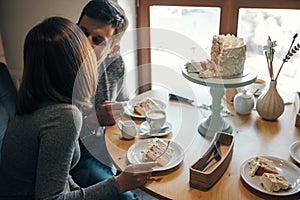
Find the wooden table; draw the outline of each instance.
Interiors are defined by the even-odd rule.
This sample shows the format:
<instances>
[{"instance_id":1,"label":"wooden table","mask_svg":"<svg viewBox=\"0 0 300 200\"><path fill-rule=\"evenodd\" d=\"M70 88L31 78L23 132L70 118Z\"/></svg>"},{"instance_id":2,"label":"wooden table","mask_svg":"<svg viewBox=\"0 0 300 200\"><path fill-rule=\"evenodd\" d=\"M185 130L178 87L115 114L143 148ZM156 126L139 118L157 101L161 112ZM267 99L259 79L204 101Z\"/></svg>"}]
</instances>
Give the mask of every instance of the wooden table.
<instances>
[{"instance_id":1,"label":"wooden table","mask_svg":"<svg viewBox=\"0 0 300 200\"><path fill-rule=\"evenodd\" d=\"M206 150L210 143L210 139L205 138L199 134L197 129L200 121L204 118L200 110L191 106L168 100L168 93L164 91L149 91L145 95L159 98L167 103L167 120L171 122L174 128L172 134L168 137L179 143L185 152L184 162L178 167L172 170L156 173L148 184L142 189L160 199L249 199L253 200L258 199L300 199L300 193L295 195L282 198L266 195L255 190L245 184L240 178L240 166L246 160L256 155L265 155L278 157L293 162L289 155L289 146L294 142L300 139L300 128L295 127L295 116L296 110L293 104L285 106L285 110L283 114L277 121L273 122L263 120L258 116L257 112L253 110L251 114L247 116L236 115L233 117L227 117L228 122L232 124L235 143L234 146L232 159L227 170L216 184L208 191L203 191L190 187L189 182L189 167L196 162ZM117 166L123 170L128 164L126 157L128 148L139 139L129 140L120 139L120 131L116 125L107 128L105 139L108 151ZM226 106L233 112L235 111L231 105ZM139 119L137 123L144 122Z\"/></svg>"}]
</instances>

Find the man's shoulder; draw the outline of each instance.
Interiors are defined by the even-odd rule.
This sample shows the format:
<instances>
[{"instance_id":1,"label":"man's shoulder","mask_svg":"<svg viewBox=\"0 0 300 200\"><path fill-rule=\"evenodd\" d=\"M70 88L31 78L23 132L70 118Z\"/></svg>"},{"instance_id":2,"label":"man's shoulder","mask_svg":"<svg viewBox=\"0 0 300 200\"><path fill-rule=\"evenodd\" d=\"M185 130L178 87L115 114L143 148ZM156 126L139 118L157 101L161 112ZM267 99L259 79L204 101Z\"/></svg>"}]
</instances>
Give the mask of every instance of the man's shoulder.
<instances>
[{"instance_id":1,"label":"man's shoulder","mask_svg":"<svg viewBox=\"0 0 300 200\"><path fill-rule=\"evenodd\" d=\"M99 68L99 74L102 74L104 71L103 72L104 68L106 72L110 79L114 77L117 79L118 79L124 75L125 71L125 64L123 59L121 55L118 56L116 55L113 57L106 58Z\"/></svg>"},{"instance_id":2,"label":"man's shoulder","mask_svg":"<svg viewBox=\"0 0 300 200\"><path fill-rule=\"evenodd\" d=\"M115 55L105 58L104 62L103 63L108 66L116 63L121 63L119 62L123 63L124 61L122 56L121 56L120 52L116 53Z\"/></svg>"}]
</instances>

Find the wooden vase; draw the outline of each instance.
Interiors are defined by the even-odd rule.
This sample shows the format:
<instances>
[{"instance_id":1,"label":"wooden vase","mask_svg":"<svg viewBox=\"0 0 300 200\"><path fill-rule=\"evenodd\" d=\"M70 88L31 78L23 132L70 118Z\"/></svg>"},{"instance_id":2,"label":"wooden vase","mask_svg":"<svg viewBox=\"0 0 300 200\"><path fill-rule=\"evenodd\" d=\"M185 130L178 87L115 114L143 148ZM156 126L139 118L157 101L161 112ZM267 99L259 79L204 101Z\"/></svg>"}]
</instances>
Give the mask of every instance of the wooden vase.
<instances>
[{"instance_id":1,"label":"wooden vase","mask_svg":"<svg viewBox=\"0 0 300 200\"><path fill-rule=\"evenodd\" d=\"M279 94L276 87L277 83L275 80L271 80L268 91L260 96L259 97L257 100L256 105L256 109L261 118L267 120L271 121L275 120L281 116L284 111L284 104L283 100Z\"/></svg>"}]
</instances>

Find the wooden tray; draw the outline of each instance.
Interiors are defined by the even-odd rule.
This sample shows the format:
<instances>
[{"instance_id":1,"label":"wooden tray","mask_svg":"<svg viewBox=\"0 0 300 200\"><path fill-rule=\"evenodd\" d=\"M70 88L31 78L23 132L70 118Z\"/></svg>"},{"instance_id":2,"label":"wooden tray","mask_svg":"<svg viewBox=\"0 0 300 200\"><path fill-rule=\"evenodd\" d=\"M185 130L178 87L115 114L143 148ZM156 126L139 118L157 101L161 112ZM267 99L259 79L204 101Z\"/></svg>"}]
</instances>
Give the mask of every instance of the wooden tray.
<instances>
[{"instance_id":1,"label":"wooden tray","mask_svg":"<svg viewBox=\"0 0 300 200\"><path fill-rule=\"evenodd\" d=\"M233 151L234 141L233 135L227 133L221 132L217 132L212 140L208 149L203 155L196 163L191 166L190 171L190 186L194 188L206 191L208 190L219 180L226 170L231 160ZM213 156L212 152L214 147L214 141L219 141L219 148L221 156L221 161L220 159L217 163L214 159L203 171L197 169L206 162L209 158Z\"/></svg>"}]
</instances>

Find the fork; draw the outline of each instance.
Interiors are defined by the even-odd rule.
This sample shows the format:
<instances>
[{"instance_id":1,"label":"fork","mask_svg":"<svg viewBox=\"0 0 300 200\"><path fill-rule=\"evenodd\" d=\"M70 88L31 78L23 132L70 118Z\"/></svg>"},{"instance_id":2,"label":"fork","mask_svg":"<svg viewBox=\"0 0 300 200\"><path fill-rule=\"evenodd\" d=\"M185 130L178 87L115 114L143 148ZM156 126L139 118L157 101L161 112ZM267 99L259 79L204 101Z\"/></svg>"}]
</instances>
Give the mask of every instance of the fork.
<instances>
[{"instance_id":1,"label":"fork","mask_svg":"<svg viewBox=\"0 0 300 200\"><path fill-rule=\"evenodd\" d=\"M195 107L200 108L207 110L210 110L211 109L209 105L203 104L199 105L195 104L194 100L190 99L177 95L170 93L169 94L169 99L172 100L178 100L176 101L187 103Z\"/></svg>"},{"instance_id":2,"label":"fork","mask_svg":"<svg viewBox=\"0 0 300 200\"><path fill-rule=\"evenodd\" d=\"M212 157L203 164L197 168L200 171L204 171L204 170L208 165L211 161L215 159L216 161L220 161L221 159L222 158L218 148L219 144L218 146L218 141L214 141L214 145L213 150L214 153L213 157Z\"/></svg>"},{"instance_id":3,"label":"fork","mask_svg":"<svg viewBox=\"0 0 300 200\"><path fill-rule=\"evenodd\" d=\"M177 95L170 93L169 94L169 99L172 100L177 100L177 101L186 103L191 105L197 108L201 108L202 109L211 111L211 105L203 104L196 104L194 100L190 99ZM221 112L222 115L225 116L233 116L235 115L228 110L224 109L222 109Z\"/></svg>"},{"instance_id":4,"label":"fork","mask_svg":"<svg viewBox=\"0 0 300 200\"><path fill-rule=\"evenodd\" d=\"M167 143L167 145L164 151L153 160L153 162L156 162L162 155L166 153L170 145L171 141L172 140L168 140Z\"/></svg>"}]
</instances>

